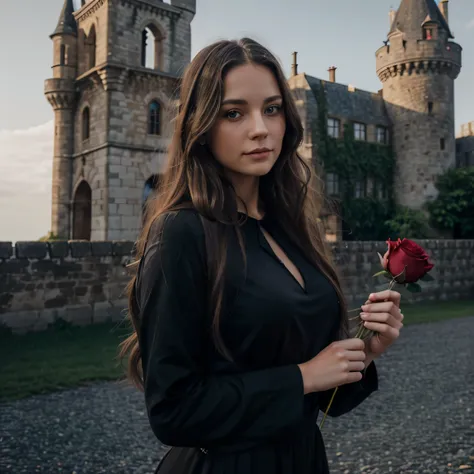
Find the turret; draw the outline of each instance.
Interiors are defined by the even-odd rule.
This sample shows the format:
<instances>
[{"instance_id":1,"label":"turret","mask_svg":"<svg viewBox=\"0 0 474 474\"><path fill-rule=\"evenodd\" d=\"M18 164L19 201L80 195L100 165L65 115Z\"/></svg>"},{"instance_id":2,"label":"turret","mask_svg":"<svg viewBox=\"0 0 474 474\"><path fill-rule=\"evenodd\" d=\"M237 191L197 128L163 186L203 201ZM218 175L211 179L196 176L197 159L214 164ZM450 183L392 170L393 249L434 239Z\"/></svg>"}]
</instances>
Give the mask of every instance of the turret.
<instances>
[{"instance_id":1,"label":"turret","mask_svg":"<svg viewBox=\"0 0 474 474\"><path fill-rule=\"evenodd\" d=\"M196 13L196 0L171 0L171 6L172 6L181 10L181 14L178 27L181 33L180 44L180 51L175 50L175 55L171 58L170 67L170 72L174 74L181 75L184 69L189 63L191 60L191 23Z\"/></svg>"},{"instance_id":2,"label":"turret","mask_svg":"<svg viewBox=\"0 0 474 474\"><path fill-rule=\"evenodd\" d=\"M171 0L171 5L187 12L192 13L193 17L196 13L196 0Z\"/></svg>"},{"instance_id":3,"label":"turret","mask_svg":"<svg viewBox=\"0 0 474 474\"><path fill-rule=\"evenodd\" d=\"M454 89L454 82L461 69L461 47L452 41L453 36L445 17L441 12L434 0L403 0L392 22L387 41L376 53L377 73L383 84L383 95L392 124L392 140L397 162L395 181L395 193L397 202L401 205L421 210L424 203L436 197L435 183L437 176L455 164Z\"/></svg>"},{"instance_id":4,"label":"turret","mask_svg":"<svg viewBox=\"0 0 474 474\"><path fill-rule=\"evenodd\" d=\"M75 83L77 64L77 26L73 15L74 11L73 0L65 0L56 29L50 37L53 41L53 78L45 80L45 94L55 113L55 124L53 170L52 199L52 215L51 232L55 235L65 238L70 238L69 212L71 199L72 162L74 133Z\"/></svg>"}]
</instances>

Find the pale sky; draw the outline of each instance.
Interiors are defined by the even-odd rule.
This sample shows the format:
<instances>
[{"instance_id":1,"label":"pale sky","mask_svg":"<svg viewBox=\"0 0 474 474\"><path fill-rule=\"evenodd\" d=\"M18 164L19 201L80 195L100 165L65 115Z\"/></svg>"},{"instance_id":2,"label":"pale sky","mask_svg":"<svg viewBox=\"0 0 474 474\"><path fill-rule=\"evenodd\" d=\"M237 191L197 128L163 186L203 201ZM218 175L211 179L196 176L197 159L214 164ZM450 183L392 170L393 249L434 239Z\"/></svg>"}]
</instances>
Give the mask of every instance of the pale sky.
<instances>
[{"instance_id":1,"label":"pale sky","mask_svg":"<svg viewBox=\"0 0 474 474\"><path fill-rule=\"evenodd\" d=\"M35 240L50 231L53 112L43 94L44 80L52 76L52 42L48 36L54 31L64 0L2 0L0 25L0 241ZM399 0L197 0L197 13L192 25L192 54L217 39L250 36L266 45L279 57L288 76L291 68L291 52L298 51L299 71L326 79L328 66L337 65L337 81L375 92L382 87L375 73L375 52L386 38L389 27L388 13L391 7L398 8ZM450 25L457 42L463 47L463 68L456 82L456 131L464 123L474 120L474 0L450 0Z\"/></svg>"}]
</instances>

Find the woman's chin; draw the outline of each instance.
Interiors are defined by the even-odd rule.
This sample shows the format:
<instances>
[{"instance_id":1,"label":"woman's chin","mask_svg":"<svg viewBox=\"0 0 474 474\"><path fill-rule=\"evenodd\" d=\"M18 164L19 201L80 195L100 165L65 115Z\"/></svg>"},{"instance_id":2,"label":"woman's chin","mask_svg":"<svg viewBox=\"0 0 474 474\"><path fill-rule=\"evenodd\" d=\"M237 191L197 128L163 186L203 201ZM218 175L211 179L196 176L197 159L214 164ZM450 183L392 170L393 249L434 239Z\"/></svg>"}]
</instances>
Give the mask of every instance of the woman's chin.
<instances>
[{"instance_id":1,"label":"woman's chin","mask_svg":"<svg viewBox=\"0 0 474 474\"><path fill-rule=\"evenodd\" d=\"M274 163L269 161L267 162L256 163L252 165L245 168L246 169L242 171L242 174L244 174L257 177L263 176L269 173L274 165Z\"/></svg>"}]
</instances>

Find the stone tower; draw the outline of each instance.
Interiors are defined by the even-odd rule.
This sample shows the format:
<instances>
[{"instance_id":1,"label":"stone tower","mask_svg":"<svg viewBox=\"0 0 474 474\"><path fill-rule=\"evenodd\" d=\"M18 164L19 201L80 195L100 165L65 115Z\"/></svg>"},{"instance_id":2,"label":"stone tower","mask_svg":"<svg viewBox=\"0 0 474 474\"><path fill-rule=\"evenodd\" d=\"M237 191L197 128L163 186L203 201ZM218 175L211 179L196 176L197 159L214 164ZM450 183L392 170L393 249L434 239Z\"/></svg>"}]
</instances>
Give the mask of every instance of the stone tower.
<instances>
[{"instance_id":1,"label":"stone tower","mask_svg":"<svg viewBox=\"0 0 474 474\"><path fill-rule=\"evenodd\" d=\"M52 203L52 214L51 231L56 235L69 237L69 208L71 192L71 167L74 148L74 120L75 98L75 85L77 62L77 26L73 16L73 0L66 0L62 9L57 26L51 37L53 41L53 78L46 81L45 88L45 94L54 110L54 121L55 125L54 140Z\"/></svg>"},{"instance_id":2,"label":"stone tower","mask_svg":"<svg viewBox=\"0 0 474 474\"><path fill-rule=\"evenodd\" d=\"M157 184L159 175L166 163L166 154L170 139L180 76L191 58L191 24L196 11L196 0L171 0L171 4L158 0L82 0L80 8L74 11L73 0L65 0L56 30L51 36L54 45L53 66L53 78L45 81L45 93L55 112L55 132L53 166L52 233L68 239L107 240L135 239L141 226L144 201Z\"/></svg>"},{"instance_id":3,"label":"stone tower","mask_svg":"<svg viewBox=\"0 0 474 474\"><path fill-rule=\"evenodd\" d=\"M383 94L392 126L392 140L397 162L396 173L394 180L396 200L398 204L420 210L425 202L436 197L435 178L455 164L454 83L461 69L461 47L451 40L453 36L448 25L448 0L442 0L439 8L434 0L403 0L392 20L387 43L376 52L377 73L383 84Z\"/></svg>"}]
</instances>

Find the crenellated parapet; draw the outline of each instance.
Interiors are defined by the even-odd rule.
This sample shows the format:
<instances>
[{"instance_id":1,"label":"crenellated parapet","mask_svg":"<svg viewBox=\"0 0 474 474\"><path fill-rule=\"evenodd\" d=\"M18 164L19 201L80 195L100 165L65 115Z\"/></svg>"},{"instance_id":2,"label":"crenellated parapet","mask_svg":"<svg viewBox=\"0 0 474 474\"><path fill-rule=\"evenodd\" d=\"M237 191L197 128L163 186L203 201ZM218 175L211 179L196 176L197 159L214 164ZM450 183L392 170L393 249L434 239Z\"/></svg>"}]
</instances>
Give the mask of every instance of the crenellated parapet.
<instances>
[{"instance_id":1,"label":"crenellated parapet","mask_svg":"<svg viewBox=\"0 0 474 474\"><path fill-rule=\"evenodd\" d=\"M406 41L401 37L393 39L390 43L380 48L376 53L377 71L379 79L383 82L392 77L399 76L417 74L446 74L453 80L457 78L460 72L462 63L462 50L461 46L453 42L442 43L437 41L422 40L416 41Z\"/></svg>"}]
</instances>

